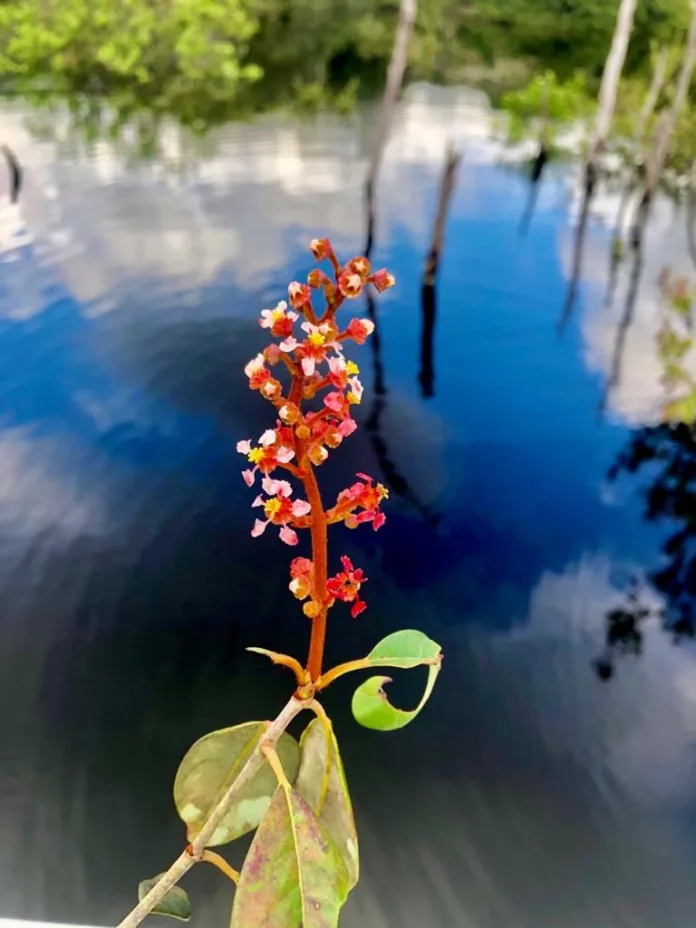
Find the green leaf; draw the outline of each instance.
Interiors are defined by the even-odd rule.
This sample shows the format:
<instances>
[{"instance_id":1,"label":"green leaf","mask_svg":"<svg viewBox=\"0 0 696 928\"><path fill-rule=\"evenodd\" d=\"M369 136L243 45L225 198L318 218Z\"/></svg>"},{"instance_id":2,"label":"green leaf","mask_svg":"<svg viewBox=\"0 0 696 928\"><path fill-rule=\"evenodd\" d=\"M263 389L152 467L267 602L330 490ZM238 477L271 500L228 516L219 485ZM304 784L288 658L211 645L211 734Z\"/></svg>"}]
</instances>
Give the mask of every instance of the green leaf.
<instances>
[{"instance_id":1,"label":"green leaf","mask_svg":"<svg viewBox=\"0 0 696 928\"><path fill-rule=\"evenodd\" d=\"M178 886L174 886L152 910L152 914L171 917L187 922L191 916L191 905L187 892ZM138 900L142 900L165 874L160 874L153 878L141 881L138 887Z\"/></svg>"},{"instance_id":2,"label":"green leaf","mask_svg":"<svg viewBox=\"0 0 696 928\"><path fill-rule=\"evenodd\" d=\"M348 895L349 879L343 860L335 844L297 790L279 787L255 836L243 867L235 896L230 928L335 928L338 923L339 912Z\"/></svg>"},{"instance_id":3,"label":"green leaf","mask_svg":"<svg viewBox=\"0 0 696 928\"><path fill-rule=\"evenodd\" d=\"M303 732L300 742L301 760L295 788L309 806L334 841L342 857L349 876L349 890L357 884L359 874L358 841L350 797L337 742L332 729L328 735L325 725L319 718L314 718Z\"/></svg>"},{"instance_id":4,"label":"green leaf","mask_svg":"<svg viewBox=\"0 0 696 928\"><path fill-rule=\"evenodd\" d=\"M670 402L664 407L663 414L665 419L669 421L677 421L689 424L696 422L696 390L683 398Z\"/></svg>"},{"instance_id":5,"label":"green leaf","mask_svg":"<svg viewBox=\"0 0 696 928\"><path fill-rule=\"evenodd\" d=\"M194 840L212 811L247 761L268 726L262 722L249 722L237 726L213 732L199 739L189 750L181 762L174 782L174 799L178 814L186 824L189 842ZM254 777L241 791L231 809L211 837L208 846L225 844L257 827L266 813L277 785L276 777L266 761ZM283 733L275 746L289 781L294 781L299 765L299 745L289 734Z\"/></svg>"},{"instance_id":6,"label":"green leaf","mask_svg":"<svg viewBox=\"0 0 696 928\"><path fill-rule=\"evenodd\" d=\"M382 676L373 677L364 682L354 693L352 704L353 715L360 724L371 729L386 731L402 728L417 716L429 698L441 668L441 647L422 633L414 630L405 630L388 636L375 646L366 659L373 666L391 666L401 668L411 668L421 664L429 664L428 677L424 694L417 707L410 711L398 709L389 702L383 688L392 678Z\"/></svg>"},{"instance_id":7,"label":"green leaf","mask_svg":"<svg viewBox=\"0 0 696 928\"><path fill-rule=\"evenodd\" d=\"M391 634L378 643L367 656L366 660L370 662L370 666L386 666L407 669L432 661L440 661L441 647L434 641L418 630L402 630Z\"/></svg>"}]
</instances>

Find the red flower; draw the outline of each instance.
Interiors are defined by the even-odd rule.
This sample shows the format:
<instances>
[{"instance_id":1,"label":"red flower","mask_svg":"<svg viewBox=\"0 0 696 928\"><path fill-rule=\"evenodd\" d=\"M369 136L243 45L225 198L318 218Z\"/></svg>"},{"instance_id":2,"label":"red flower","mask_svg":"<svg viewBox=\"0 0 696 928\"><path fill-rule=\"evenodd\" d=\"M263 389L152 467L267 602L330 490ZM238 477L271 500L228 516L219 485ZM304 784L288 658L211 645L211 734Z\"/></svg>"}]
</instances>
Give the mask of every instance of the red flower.
<instances>
[{"instance_id":1,"label":"red flower","mask_svg":"<svg viewBox=\"0 0 696 928\"><path fill-rule=\"evenodd\" d=\"M332 517L336 520L343 519L347 527L354 528L361 523L370 522L375 531L384 525L386 518L379 508L382 501L388 497L388 490L380 483L372 486L372 478L360 472L357 476L361 478L361 482L357 482L339 493L336 505L332 511ZM356 514L355 509L363 510Z\"/></svg>"},{"instance_id":2,"label":"red flower","mask_svg":"<svg viewBox=\"0 0 696 928\"><path fill-rule=\"evenodd\" d=\"M366 603L359 598L359 592L362 584L368 580L362 569L355 569L350 559L346 556L342 556L341 560L344 570L327 581L327 590L332 597L348 603L354 603L350 614L354 618L366 609Z\"/></svg>"}]
</instances>

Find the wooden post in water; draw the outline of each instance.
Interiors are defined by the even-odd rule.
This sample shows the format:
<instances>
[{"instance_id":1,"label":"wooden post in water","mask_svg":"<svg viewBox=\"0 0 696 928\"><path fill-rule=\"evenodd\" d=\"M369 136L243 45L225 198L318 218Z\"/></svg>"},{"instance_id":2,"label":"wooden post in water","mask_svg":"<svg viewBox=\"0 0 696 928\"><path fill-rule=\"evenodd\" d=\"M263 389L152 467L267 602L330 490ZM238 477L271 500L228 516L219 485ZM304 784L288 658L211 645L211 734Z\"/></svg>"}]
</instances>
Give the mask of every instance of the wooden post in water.
<instances>
[{"instance_id":1,"label":"wooden post in water","mask_svg":"<svg viewBox=\"0 0 696 928\"><path fill-rule=\"evenodd\" d=\"M370 253L374 229L374 216L375 188L384 148L388 137L395 105L402 84L408 56L408 49L417 11L417 0L401 0L393 48L378 120L373 141L366 184L366 199L368 219L368 233L365 254Z\"/></svg>"},{"instance_id":2,"label":"wooden post in water","mask_svg":"<svg viewBox=\"0 0 696 928\"><path fill-rule=\"evenodd\" d=\"M692 12L685 50L671 107L663 112L653 134L652 143L645 162L645 177L643 191L634 222L632 234L632 246L639 249L654 194L664 169L672 136L674 132L691 84L696 57L696 0L692 0L691 7Z\"/></svg>"}]
</instances>

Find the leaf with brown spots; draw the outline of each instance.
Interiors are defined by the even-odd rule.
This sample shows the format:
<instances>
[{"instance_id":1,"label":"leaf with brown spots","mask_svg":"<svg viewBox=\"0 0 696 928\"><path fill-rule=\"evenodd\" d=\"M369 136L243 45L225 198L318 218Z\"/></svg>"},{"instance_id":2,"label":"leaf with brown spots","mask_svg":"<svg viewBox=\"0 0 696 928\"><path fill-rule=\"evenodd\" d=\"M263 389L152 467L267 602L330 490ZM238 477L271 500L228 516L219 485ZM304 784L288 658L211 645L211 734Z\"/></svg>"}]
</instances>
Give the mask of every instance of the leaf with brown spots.
<instances>
[{"instance_id":1,"label":"leaf with brown spots","mask_svg":"<svg viewBox=\"0 0 696 928\"><path fill-rule=\"evenodd\" d=\"M179 815L186 824L188 840L193 841L228 788L237 776L267 729L266 722L250 722L213 732L199 739L187 752L178 769L174 785L174 800ZM240 792L233 805L208 842L208 846L222 845L258 827L270 803L277 784L276 777L266 761L253 778ZM294 782L299 763L299 745L289 734L283 733L277 743L276 749L290 783Z\"/></svg>"},{"instance_id":2,"label":"leaf with brown spots","mask_svg":"<svg viewBox=\"0 0 696 928\"><path fill-rule=\"evenodd\" d=\"M318 718L314 718L304 731L300 741L301 760L295 788L305 800L338 847L349 875L350 890L357 884L359 872L358 853L358 841L349 792L335 734Z\"/></svg>"},{"instance_id":3,"label":"leaf with brown spots","mask_svg":"<svg viewBox=\"0 0 696 928\"><path fill-rule=\"evenodd\" d=\"M230 928L336 928L339 914L349 892L349 876L338 848L305 801L296 790L279 787L255 836L241 872L233 908Z\"/></svg>"}]
</instances>

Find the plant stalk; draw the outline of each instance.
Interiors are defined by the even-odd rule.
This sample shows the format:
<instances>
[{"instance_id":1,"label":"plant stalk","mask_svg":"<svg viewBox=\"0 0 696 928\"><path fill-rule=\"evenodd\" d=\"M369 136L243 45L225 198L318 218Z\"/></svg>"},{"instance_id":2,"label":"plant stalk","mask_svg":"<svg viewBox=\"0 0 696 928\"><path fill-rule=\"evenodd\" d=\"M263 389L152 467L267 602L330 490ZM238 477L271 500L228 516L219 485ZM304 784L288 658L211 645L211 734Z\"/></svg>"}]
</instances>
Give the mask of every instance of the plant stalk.
<instances>
[{"instance_id":1,"label":"plant stalk","mask_svg":"<svg viewBox=\"0 0 696 928\"><path fill-rule=\"evenodd\" d=\"M256 774L266 759L262 749L274 746L295 716L308 706L310 700L300 700L293 696L270 726L266 734L262 737L239 774L227 790L195 839L182 853L150 891L120 923L117 928L136 928L178 882L193 865L203 859L204 851L213 834L229 811L238 793Z\"/></svg>"}]
</instances>

